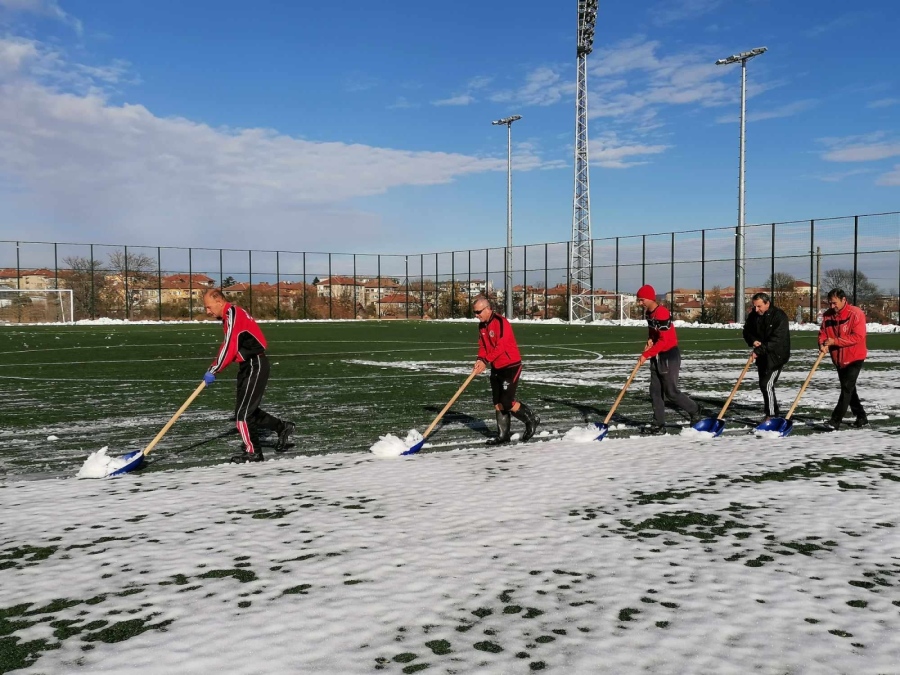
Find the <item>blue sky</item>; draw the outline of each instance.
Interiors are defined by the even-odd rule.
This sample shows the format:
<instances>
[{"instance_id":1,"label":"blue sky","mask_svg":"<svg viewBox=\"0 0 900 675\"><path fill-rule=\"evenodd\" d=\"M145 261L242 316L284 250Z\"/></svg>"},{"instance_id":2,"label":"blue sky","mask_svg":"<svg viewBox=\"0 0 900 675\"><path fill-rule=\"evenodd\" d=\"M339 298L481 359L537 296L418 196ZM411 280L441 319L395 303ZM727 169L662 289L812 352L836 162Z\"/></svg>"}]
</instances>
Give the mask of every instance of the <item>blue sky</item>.
<instances>
[{"instance_id":1,"label":"blue sky","mask_svg":"<svg viewBox=\"0 0 900 675\"><path fill-rule=\"evenodd\" d=\"M572 231L576 0L552 3L527 0L505 5L459 0L450 5L392 0L383 3L204 0L0 0L0 238L273 249L404 253L504 245L506 220L506 132L489 122L512 113L524 116L513 127L513 201L516 244L568 240ZM748 65L747 223L768 222L900 210L900 64L893 50L900 21L900 5L894 2L791 1L789 14L784 0L669 0L615 3L600 1L594 52L589 58L592 228L594 237L731 225L736 221L740 66L715 67L715 59L763 45L770 51Z\"/></svg>"}]
</instances>

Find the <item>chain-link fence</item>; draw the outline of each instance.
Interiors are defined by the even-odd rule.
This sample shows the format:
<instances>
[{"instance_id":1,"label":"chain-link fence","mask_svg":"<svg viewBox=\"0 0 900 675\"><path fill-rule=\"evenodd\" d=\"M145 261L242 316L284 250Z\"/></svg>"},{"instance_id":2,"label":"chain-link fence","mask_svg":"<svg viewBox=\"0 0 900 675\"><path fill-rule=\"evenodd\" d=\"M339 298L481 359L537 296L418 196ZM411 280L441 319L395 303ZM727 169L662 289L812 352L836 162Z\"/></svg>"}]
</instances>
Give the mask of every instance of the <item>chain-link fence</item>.
<instances>
[{"instance_id":1,"label":"chain-link fence","mask_svg":"<svg viewBox=\"0 0 900 675\"><path fill-rule=\"evenodd\" d=\"M75 319L107 317L132 320L203 319L203 291L221 287L230 300L247 308L256 318L471 318L471 300L483 293L505 308L505 247L403 255L333 253L0 241L0 288L12 291L0 294L0 321L14 322L37 313L21 311L23 306L53 301L49 289L72 289ZM839 287L867 312L870 321L900 322L900 212L745 226L745 306L754 292L765 291L793 318L815 321L829 289ZM639 316L633 297L639 286L651 283L677 318L708 323L729 321L734 317L735 227L593 239L592 281L595 318ZM520 318L568 318L571 243L557 242L513 247L513 312Z\"/></svg>"}]
</instances>

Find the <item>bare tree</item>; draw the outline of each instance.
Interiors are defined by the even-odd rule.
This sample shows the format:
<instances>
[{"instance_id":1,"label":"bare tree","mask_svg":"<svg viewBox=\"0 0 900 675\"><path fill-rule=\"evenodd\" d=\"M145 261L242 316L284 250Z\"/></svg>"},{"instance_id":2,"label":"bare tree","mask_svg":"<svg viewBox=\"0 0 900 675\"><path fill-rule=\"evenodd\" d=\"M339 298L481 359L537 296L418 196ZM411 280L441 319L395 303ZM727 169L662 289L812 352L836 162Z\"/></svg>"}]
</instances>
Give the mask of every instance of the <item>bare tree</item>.
<instances>
[{"instance_id":1,"label":"bare tree","mask_svg":"<svg viewBox=\"0 0 900 675\"><path fill-rule=\"evenodd\" d=\"M92 318L105 313L105 307L103 302L105 287L108 281L102 272L101 263L93 259L79 256L69 256L62 259L67 268L63 274L62 284L73 291L73 298L74 310L76 318Z\"/></svg>"},{"instance_id":2,"label":"bare tree","mask_svg":"<svg viewBox=\"0 0 900 675\"><path fill-rule=\"evenodd\" d=\"M853 301L853 289L854 275L852 270L846 269L834 269L824 272L822 279L823 286L821 293L823 297L829 291L836 288L843 290L849 300ZM857 270L856 277L856 304L861 307L868 308L876 305L881 292L878 286L869 280L863 272Z\"/></svg>"},{"instance_id":3,"label":"bare tree","mask_svg":"<svg viewBox=\"0 0 900 675\"><path fill-rule=\"evenodd\" d=\"M112 276L112 285L114 289L114 294L124 299L125 318L130 319L133 306L140 296L140 290L148 287L151 281L156 277L157 267L156 261L151 257L142 253L128 252L118 249L108 254L109 264L109 271Z\"/></svg>"}]
</instances>

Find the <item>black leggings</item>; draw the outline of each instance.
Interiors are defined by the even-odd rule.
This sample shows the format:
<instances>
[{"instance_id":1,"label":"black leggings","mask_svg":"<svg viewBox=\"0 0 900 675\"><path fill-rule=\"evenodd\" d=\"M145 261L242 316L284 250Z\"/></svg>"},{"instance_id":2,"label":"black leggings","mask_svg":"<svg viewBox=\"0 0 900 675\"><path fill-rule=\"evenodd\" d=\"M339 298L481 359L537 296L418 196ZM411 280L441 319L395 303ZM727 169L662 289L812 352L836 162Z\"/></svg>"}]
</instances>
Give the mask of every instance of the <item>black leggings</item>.
<instances>
[{"instance_id":1,"label":"black leggings","mask_svg":"<svg viewBox=\"0 0 900 675\"><path fill-rule=\"evenodd\" d=\"M655 422L661 425L665 424L665 404L664 397L690 414L696 414L699 410L699 405L678 389L678 382L681 360L679 347L675 347L665 352L662 352L651 359L651 371L650 394L652 402Z\"/></svg>"},{"instance_id":2,"label":"black leggings","mask_svg":"<svg viewBox=\"0 0 900 675\"><path fill-rule=\"evenodd\" d=\"M840 383L841 391L837 404L831 416L831 422L836 426L841 422L849 407L856 417L866 416L859 398L856 387L857 380L864 363L864 359L849 364L843 368L838 368L837 371Z\"/></svg>"},{"instance_id":3,"label":"black leggings","mask_svg":"<svg viewBox=\"0 0 900 675\"><path fill-rule=\"evenodd\" d=\"M264 353L250 357L240 364L237 377L236 400L235 414L237 427L248 452L256 452L259 447L259 427L278 432L284 424L278 419L259 408L269 379L270 362Z\"/></svg>"}]
</instances>

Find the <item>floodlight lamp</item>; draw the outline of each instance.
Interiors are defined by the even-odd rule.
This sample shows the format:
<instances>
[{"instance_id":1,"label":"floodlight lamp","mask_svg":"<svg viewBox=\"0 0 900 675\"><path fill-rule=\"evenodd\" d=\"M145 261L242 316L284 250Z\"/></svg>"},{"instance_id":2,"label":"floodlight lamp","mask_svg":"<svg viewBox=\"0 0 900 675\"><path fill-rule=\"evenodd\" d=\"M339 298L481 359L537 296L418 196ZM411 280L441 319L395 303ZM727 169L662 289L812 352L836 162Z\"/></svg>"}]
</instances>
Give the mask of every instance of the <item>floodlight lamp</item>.
<instances>
[{"instance_id":1,"label":"floodlight lamp","mask_svg":"<svg viewBox=\"0 0 900 675\"><path fill-rule=\"evenodd\" d=\"M521 115L514 115L509 117L498 120L493 121L491 125L509 125L513 122L521 119Z\"/></svg>"},{"instance_id":2,"label":"floodlight lamp","mask_svg":"<svg viewBox=\"0 0 900 675\"><path fill-rule=\"evenodd\" d=\"M732 63L743 62L767 52L767 47L760 47L715 61L715 65L727 65Z\"/></svg>"}]
</instances>

